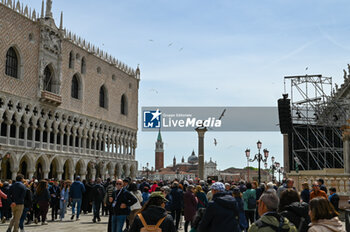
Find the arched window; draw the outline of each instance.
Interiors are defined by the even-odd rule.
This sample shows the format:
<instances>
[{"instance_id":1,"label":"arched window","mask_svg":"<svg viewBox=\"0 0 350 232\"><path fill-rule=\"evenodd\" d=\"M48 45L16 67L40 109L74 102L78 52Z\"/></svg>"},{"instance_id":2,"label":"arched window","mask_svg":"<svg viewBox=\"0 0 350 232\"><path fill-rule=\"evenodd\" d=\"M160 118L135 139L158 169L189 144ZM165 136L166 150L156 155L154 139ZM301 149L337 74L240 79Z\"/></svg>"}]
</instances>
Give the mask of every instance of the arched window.
<instances>
[{"instance_id":1,"label":"arched window","mask_svg":"<svg viewBox=\"0 0 350 232\"><path fill-rule=\"evenodd\" d=\"M128 109L126 96L123 94L121 98L121 114L123 115L127 115L127 113Z\"/></svg>"},{"instance_id":2,"label":"arched window","mask_svg":"<svg viewBox=\"0 0 350 232\"><path fill-rule=\"evenodd\" d=\"M52 92L52 84L53 74L50 68L48 67L50 66L46 66L46 68L44 70L44 75L43 90L45 90L51 92Z\"/></svg>"},{"instance_id":3,"label":"arched window","mask_svg":"<svg viewBox=\"0 0 350 232\"><path fill-rule=\"evenodd\" d=\"M72 50L69 55L69 68L72 68L70 69L74 68L74 55Z\"/></svg>"},{"instance_id":4,"label":"arched window","mask_svg":"<svg viewBox=\"0 0 350 232\"><path fill-rule=\"evenodd\" d=\"M80 99L79 95L80 90L80 86L78 85L80 85L79 80L77 75L74 75L72 79L71 90L71 97L76 99Z\"/></svg>"},{"instance_id":5,"label":"arched window","mask_svg":"<svg viewBox=\"0 0 350 232\"><path fill-rule=\"evenodd\" d=\"M100 107L105 108L107 108L108 104L107 103L108 98L107 95L107 91L104 85L100 87L99 103Z\"/></svg>"},{"instance_id":6,"label":"arched window","mask_svg":"<svg viewBox=\"0 0 350 232\"><path fill-rule=\"evenodd\" d=\"M86 62L85 57L83 57L81 63L81 74L85 74L86 72Z\"/></svg>"},{"instance_id":7,"label":"arched window","mask_svg":"<svg viewBox=\"0 0 350 232\"><path fill-rule=\"evenodd\" d=\"M10 47L7 52L6 55L6 66L5 71L6 75L16 78L19 78L18 71L19 62L18 57L16 51L13 47Z\"/></svg>"}]
</instances>

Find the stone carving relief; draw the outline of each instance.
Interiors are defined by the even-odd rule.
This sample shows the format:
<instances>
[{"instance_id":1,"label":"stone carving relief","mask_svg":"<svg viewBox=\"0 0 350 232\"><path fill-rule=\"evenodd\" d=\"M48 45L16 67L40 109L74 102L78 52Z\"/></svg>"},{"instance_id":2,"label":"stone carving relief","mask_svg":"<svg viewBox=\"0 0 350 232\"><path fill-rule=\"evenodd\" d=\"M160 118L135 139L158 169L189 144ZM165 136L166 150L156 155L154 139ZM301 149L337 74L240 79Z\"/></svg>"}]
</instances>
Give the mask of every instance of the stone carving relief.
<instances>
[{"instance_id":1,"label":"stone carving relief","mask_svg":"<svg viewBox=\"0 0 350 232\"><path fill-rule=\"evenodd\" d=\"M61 51L61 40L58 34L48 29L42 29L41 32L41 40L44 48L49 51L55 54L59 54Z\"/></svg>"}]
</instances>

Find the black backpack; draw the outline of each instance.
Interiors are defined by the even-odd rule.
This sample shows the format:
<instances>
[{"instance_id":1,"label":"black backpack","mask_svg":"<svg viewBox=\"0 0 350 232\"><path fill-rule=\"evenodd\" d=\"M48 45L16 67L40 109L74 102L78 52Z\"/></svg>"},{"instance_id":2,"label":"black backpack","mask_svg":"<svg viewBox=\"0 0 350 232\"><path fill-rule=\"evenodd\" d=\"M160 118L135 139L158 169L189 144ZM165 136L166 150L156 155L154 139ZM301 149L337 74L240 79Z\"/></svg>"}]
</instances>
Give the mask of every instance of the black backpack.
<instances>
[{"instance_id":1,"label":"black backpack","mask_svg":"<svg viewBox=\"0 0 350 232\"><path fill-rule=\"evenodd\" d=\"M256 207L256 199L254 197L250 196L248 199L247 206L248 209L255 209Z\"/></svg>"}]
</instances>

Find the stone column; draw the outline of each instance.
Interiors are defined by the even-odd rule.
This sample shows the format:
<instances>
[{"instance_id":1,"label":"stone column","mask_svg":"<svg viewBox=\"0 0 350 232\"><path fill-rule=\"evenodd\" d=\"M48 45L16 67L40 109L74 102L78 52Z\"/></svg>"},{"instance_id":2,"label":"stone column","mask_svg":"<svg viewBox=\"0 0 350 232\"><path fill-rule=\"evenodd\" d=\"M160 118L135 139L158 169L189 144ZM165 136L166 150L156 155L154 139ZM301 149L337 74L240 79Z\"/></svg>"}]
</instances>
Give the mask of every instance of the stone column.
<instances>
[{"instance_id":1,"label":"stone column","mask_svg":"<svg viewBox=\"0 0 350 232\"><path fill-rule=\"evenodd\" d=\"M19 143L19 129L21 124L22 123L17 121L15 122L16 130L16 134L15 138L16 136L16 140L15 143L17 147Z\"/></svg>"},{"instance_id":2,"label":"stone column","mask_svg":"<svg viewBox=\"0 0 350 232\"><path fill-rule=\"evenodd\" d=\"M112 178L114 177L114 167L115 169L114 165L111 165L108 170L109 177Z\"/></svg>"},{"instance_id":3,"label":"stone column","mask_svg":"<svg viewBox=\"0 0 350 232\"><path fill-rule=\"evenodd\" d=\"M64 141L64 131L65 130L61 129L60 134L60 149L62 153L63 151L63 147L64 143L63 139Z\"/></svg>"},{"instance_id":4,"label":"stone column","mask_svg":"<svg viewBox=\"0 0 350 232\"><path fill-rule=\"evenodd\" d=\"M50 150L50 135L52 131L52 129L51 128L47 128L47 150Z\"/></svg>"},{"instance_id":5,"label":"stone column","mask_svg":"<svg viewBox=\"0 0 350 232\"><path fill-rule=\"evenodd\" d=\"M350 128L348 128L344 130L342 134L343 140L343 154L344 166L344 170L345 174L350 174Z\"/></svg>"},{"instance_id":6,"label":"stone column","mask_svg":"<svg viewBox=\"0 0 350 232\"><path fill-rule=\"evenodd\" d=\"M34 170L27 170L28 176L30 180L34 175Z\"/></svg>"},{"instance_id":7,"label":"stone column","mask_svg":"<svg viewBox=\"0 0 350 232\"><path fill-rule=\"evenodd\" d=\"M67 146L66 144L67 148L67 152L70 152L69 148L70 146L70 138L71 132L69 131L67 131L67 141L66 142Z\"/></svg>"},{"instance_id":8,"label":"stone column","mask_svg":"<svg viewBox=\"0 0 350 232\"><path fill-rule=\"evenodd\" d=\"M35 124L33 125L32 126L32 145L33 149L35 146L35 142L36 132L36 128Z\"/></svg>"},{"instance_id":9,"label":"stone column","mask_svg":"<svg viewBox=\"0 0 350 232\"><path fill-rule=\"evenodd\" d=\"M63 171L57 171L57 178L58 180L62 180Z\"/></svg>"},{"instance_id":10,"label":"stone column","mask_svg":"<svg viewBox=\"0 0 350 232\"><path fill-rule=\"evenodd\" d=\"M24 129L24 146L27 147L28 133L29 124L26 123L23 125Z\"/></svg>"},{"instance_id":11,"label":"stone column","mask_svg":"<svg viewBox=\"0 0 350 232\"><path fill-rule=\"evenodd\" d=\"M204 177L204 136L207 129L206 127L197 127L196 130L198 134L198 162L198 176L202 181Z\"/></svg>"},{"instance_id":12,"label":"stone column","mask_svg":"<svg viewBox=\"0 0 350 232\"><path fill-rule=\"evenodd\" d=\"M10 132L12 121L13 120L6 120L7 128L7 135L6 133L7 137L7 143L9 146L10 142Z\"/></svg>"}]
</instances>

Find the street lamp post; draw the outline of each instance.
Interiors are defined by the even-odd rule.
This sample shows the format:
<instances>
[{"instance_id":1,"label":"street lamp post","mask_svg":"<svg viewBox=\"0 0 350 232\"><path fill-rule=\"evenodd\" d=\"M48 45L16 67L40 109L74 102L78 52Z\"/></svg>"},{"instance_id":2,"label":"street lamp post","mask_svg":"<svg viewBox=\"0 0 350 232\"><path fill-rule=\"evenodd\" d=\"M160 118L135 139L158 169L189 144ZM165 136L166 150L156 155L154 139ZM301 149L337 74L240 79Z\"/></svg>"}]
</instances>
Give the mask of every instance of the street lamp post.
<instances>
[{"instance_id":1,"label":"street lamp post","mask_svg":"<svg viewBox=\"0 0 350 232\"><path fill-rule=\"evenodd\" d=\"M246 155L248 163L250 162L254 162L256 159L258 162L258 180L260 186L261 180L261 161L266 164L269 153L270 152L266 149L263 150L264 156L264 158L260 152L262 145L262 144L259 140L257 143L258 152L259 153L254 156L254 159L250 159L250 150L248 149L245 151L249 150L248 154L246 151Z\"/></svg>"},{"instance_id":2,"label":"street lamp post","mask_svg":"<svg viewBox=\"0 0 350 232\"><path fill-rule=\"evenodd\" d=\"M250 172L249 167L249 161L250 153L250 149L247 148L245 151L247 159L247 169L248 181L249 183L249 170Z\"/></svg>"}]
</instances>

